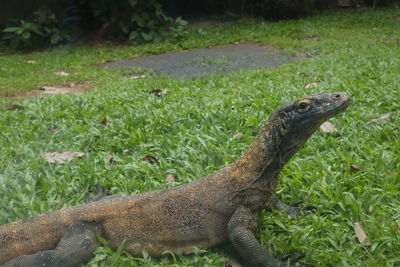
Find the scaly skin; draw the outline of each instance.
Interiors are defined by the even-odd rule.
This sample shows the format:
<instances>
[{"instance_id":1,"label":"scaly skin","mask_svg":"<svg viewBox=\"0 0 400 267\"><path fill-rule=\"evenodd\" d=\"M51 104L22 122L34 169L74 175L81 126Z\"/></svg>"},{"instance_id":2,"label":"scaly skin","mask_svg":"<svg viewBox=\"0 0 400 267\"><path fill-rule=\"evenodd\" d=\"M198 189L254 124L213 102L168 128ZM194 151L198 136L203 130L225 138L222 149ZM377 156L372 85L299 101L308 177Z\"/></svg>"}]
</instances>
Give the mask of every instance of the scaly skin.
<instances>
[{"instance_id":1,"label":"scaly skin","mask_svg":"<svg viewBox=\"0 0 400 267\"><path fill-rule=\"evenodd\" d=\"M164 251L177 251L190 254L194 247L205 248L214 247L229 240L241 256L243 263L249 266L285 266L287 265L267 254L255 237L257 217L262 209L285 209L289 215L296 216L297 210L280 202L273 193L278 180L278 174L284 165L302 146L324 121L343 111L351 103L350 96L344 93L314 95L300 99L284 106L274 112L245 153L233 163L222 169L197 181L173 188L124 197L120 196L105 197L97 201L73 207L47 213L23 220L10 223L0 227L0 263L4 266L76 266L88 261L99 244L95 236L100 233L114 248L119 247L124 241L124 249L133 254L139 254L144 249L154 256L161 256Z\"/></svg>"}]
</instances>

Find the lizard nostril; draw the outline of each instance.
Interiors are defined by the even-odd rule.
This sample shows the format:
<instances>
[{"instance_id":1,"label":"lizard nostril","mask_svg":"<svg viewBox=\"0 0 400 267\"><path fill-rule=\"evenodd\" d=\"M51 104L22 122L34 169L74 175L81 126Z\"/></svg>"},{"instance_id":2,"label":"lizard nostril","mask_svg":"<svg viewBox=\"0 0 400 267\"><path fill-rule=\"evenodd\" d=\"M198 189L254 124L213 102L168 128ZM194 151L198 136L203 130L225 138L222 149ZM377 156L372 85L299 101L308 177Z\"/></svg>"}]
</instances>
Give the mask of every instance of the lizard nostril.
<instances>
[{"instance_id":1,"label":"lizard nostril","mask_svg":"<svg viewBox=\"0 0 400 267\"><path fill-rule=\"evenodd\" d=\"M341 97L341 95L339 94L337 94L333 97L336 99L340 99Z\"/></svg>"}]
</instances>

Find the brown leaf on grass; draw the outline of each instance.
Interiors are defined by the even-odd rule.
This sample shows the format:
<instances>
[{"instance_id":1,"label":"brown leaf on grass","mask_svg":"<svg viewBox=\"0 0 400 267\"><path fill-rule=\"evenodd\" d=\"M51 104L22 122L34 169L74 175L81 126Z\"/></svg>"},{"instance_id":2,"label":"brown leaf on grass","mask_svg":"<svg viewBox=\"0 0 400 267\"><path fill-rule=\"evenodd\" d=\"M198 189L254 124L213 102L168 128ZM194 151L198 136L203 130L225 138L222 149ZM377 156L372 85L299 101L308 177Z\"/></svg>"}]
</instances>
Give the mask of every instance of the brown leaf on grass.
<instances>
[{"instance_id":1,"label":"brown leaf on grass","mask_svg":"<svg viewBox=\"0 0 400 267\"><path fill-rule=\"evenodd\" d=\"M76 84L75 83L71 81L68 81L64 84L67 84L65 85L71 88L76 86Z\"/></svg>"},{"instance_id":2,"label":"brown leaf on grass","mask_svg":"<svg viewBox=\"0 0 400 267\"><path fill-rule=\"evenodd\" d=\"M108 122L107 118L103 118L100 122L100 124L104 125L104 126L108 124Z\"/></svg>"},{"instance_id":3,"label":"brown leaf on grass","mask_svg":"<svg viewBox=\"0 0 400 267\"><path fill-rule=\"evenodd\" d=\"M148 155L146 155L141 159L148 162L151 164L159 163L157 159L158 158L153 157L155 156Z\"/></svg>"},{"instance_id":4,"label":"brown leaf on grass","mask_svg":"<svg viewBox=\"0 0 400 267\"><path fill-rule=\"evenodd\" d=\"M54 74L58 76L69 76L69 73L68 73L61 71L59 72L55 72Z\"/></svg>"},{"instance_id":5,"label":"brown leaf on grass","mask_svg":"<svg viewBox=\"0 0 400 267\"><path fill-rule=\"evenodd\" d=\"M14 104L5 104L2 108L2 109L7 110L20 110L24 109L24 107L20 105Z\"/></svg>"},{"instance_id":6,"label":"brown leaf on grass","mask_svg":"<svg viewBox=\"0 0 400 267\"><path fill-rule=\"evenodd\" d=\"M42 155L43 159L50 163L58 163L63 164L72 160L75 158L79 158L84 156L86 154L82 152L71 151L67 151L65 152L52 152L46 153Z\"/></svg>"},{"instance_id":7,"label":"brown leaf on grass","mask_svg":"<svg viewBox=\"0 0 400 267\"><path fill-rule=\"evenodd\" d=\"M35 64L38 62L34 60L26 60L25 62L29 64Z\"/></svg>"},{"instance_id":8,"label":"brown leaf on grass","mask_svg":"<svg viewBox=\"0 0 400 267\"><path fill-rule=\"evenodd\" d=\"M360 166L356 165L351 165L350 167L352 171L357 172L362 170L362 168Z\"/></svg>"},{"instance_id":9,"label":"brown leaf on grass","mask_svg":"<svg viewBox=\"0 0 400 267\"><path fill-rule=\"evenodd\" d=\"M168 89L166 88L156 88L154 89L148 91L146 91L150 94L154 95L158 97L160 97L167 94L168 93Z\"/></svg>"},{"instance_id":10,"label":"brown leaf on grass","mask_svg":"<svg viewBox=\"0 0 400 267\"><path fill-rule=\"evenodd\" d=\"M141 79L146 77L146 75L144 74L135 74L128 76L129 78L134 79Z\"/></svg>"},{"instance_id":11,"label":"brown leaf on grass","mask_svg":"<svg viewBox=\"0 0 400 267\"><path fill-rule=\"evenodd\" d=\"M318 87L319 85L320 87L320 84L315 82L313 83L312 83L305 85L305 89L309 89Z\"/></svg>"},{"instance_id":12,"label":"brown leaf on grass","mask_svg":"<svg viewBox=\"0 0 400 267\"><path fill-rule=\"evenodd\" d=\"M354 228L355 234L359 242L367 246L371 246L372 245L370 241L366 240L368 238L366 233L364 231L360 224L361 223L355 222L353 226L354 226Z\"/></svg>"},{"instance_id":13,"label":"brown leaf on grass","mask_svg":"<svg viewBox=\"0 0 400 267\"><path fill-rule=\"evenodd\" d=\"M51 127L46 130L49 130L47 131L51 133L55 133L61 130L60 129L58 126L54 126L52 127Z\"/></svg>"},{"instance_id":14,"label":"brown leaf on grass","mask_svg":"<svg viewBox=\"0 0 400 267\"><path fill-rule=\"evenodd\" d=\"M386 123L391 119L392 115L392 113L387 113L385 114L384 114L378 118L377 119L373 119L368 122L367 123L367 124L371 124Z\"/></svg>"},{"instance_id":15,"label":"brown leaf on grass","mask_svg":"<svg viewBox=\"0 0 400 267\"><path fill-rule=\"evenodd\" d=\"M328 121L326 121L320 126L320 130L325 134L337 136L339 135L339 131L338 130L334 124Z\"/></svg>"},{"instance_id":16,"label":"brown leaf on grass","mask_svg":"<svg viewBox=\"0 0 400 267\"><path fill-rule=\"evenodd\" d=\"M107 160L110 164L114 163L112 152L108 151L110 152L107 152L106 158L107 156Z\"/></svg>"},{"instance_id":17,"label":"brown leaf on grass","mask_svg":"<svg viewBox=\"0 0 400 267\"><path fill-rule=\"evenodd\" d=\"M243 267L243 265L242 265L238 262L235 260L231 258L227 260L224 263L224 267Z\"/></svg>"},{"instance_id":18,"label":"brown leaf on grass","mask_svg":"<svg viewBox=\"0 0 400 267\"><path fill-rule=\"evenodd\" d=\"M165 181L168 182L174 182L175 180L175 179L174 175L170 174L167 174Z\"/></svg>"}]
</instances>

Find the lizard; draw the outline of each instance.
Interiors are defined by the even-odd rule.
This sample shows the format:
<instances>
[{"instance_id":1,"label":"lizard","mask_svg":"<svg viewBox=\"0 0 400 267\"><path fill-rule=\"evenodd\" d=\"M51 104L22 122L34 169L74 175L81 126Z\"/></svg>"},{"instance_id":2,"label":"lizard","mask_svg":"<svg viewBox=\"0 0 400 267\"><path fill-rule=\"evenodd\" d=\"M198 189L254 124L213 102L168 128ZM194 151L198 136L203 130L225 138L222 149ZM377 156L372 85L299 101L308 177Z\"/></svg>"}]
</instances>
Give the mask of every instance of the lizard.
<instances>
[{"instance_id":1,"label":"lizard","mask_svg":"<svg viewBox=\"0 0 400 267\"><path fill-rule=\"evenodd\" d=\"M351 102L351 96L343 91L325 94L316 94L305 97L285 105L273 112L245 152L234 162L202 178L186 184L166 189L127 196L114 195L102 197L96 201L41 214L0 226L0 265L4 267L15 266L78 266L89 261L99 244L98 234L108 241L111 247L117 248L123 243L124 250L134 255L139 255L144 249L152 256L160 257L166 250L188 254L193 252L193 248L209 248L217 246L228 241L238 253L243 263L247 266L255 267L274 266L286 266L286 262L279 260L268 253L256 239L257 221L260 211L276 209L285 211L288 215L295 216L300 212L298 208L287 205L278 199L274 192L281 169L319 127L325 121L346 109Z\"/></svg>"}]
</instances>

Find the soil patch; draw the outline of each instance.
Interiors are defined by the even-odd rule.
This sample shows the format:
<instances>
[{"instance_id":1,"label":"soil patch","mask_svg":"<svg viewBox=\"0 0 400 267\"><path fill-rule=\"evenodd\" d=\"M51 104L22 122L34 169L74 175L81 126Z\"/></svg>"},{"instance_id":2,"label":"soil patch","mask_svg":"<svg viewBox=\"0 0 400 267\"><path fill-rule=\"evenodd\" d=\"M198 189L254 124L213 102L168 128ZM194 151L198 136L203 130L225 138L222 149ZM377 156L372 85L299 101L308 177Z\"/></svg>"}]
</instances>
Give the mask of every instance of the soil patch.
<instances>
[{"instance_id":1,"label":"soil patch","mask_svg":"<svg viewBox=\"0 0 400 267\"><path fill-rule=\"evenodd\" d=\"M243 43L235 45L227 45L208 48L196 49L157 55L146 56L133 59L104 63L105 67L111 69L127 69L132 68L147 69L159 74L171 75L180 78L195 78L207 75L219 74L230 71L242 69L269 68L278 66L291 61L303 59L305 57L295 57L284 53L280 50L267 46L254 43Z\"/></svg>"},{"instance_id":2,"label":"soil patch","mask_svg":"<svg viewBox=\"0 0 400 267\"><path fill-rule=\"evenodd\" d=\"M92 89L87 86L89 86L91 82L89 81L84 81L82 82L76 83L68 82L64 84L60 85L44 85L39 88L40 89L29 91L21 92L17 94L10 97L6 97L6 98L11 99L18 99L38 97L52 95L69 94L74 93L72 94L77 94L86 92L94 89Z\"/></svg>"}]
</instances>

